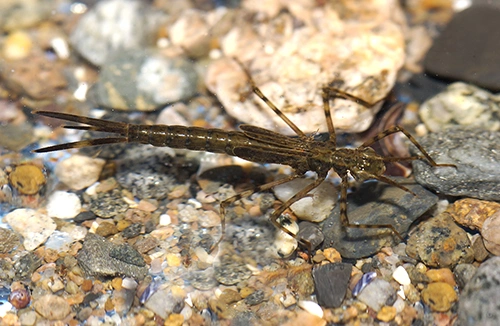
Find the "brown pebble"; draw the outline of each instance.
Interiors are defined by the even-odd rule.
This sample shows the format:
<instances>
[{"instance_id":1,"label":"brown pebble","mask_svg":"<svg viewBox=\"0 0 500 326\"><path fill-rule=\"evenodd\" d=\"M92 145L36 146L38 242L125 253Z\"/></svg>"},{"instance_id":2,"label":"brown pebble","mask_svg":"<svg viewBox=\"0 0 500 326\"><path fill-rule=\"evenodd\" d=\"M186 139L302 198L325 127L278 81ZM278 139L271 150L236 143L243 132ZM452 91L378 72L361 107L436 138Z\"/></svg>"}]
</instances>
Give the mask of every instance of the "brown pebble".
<instances>
[{"instance_id":1,"label":"brown pebble","mask_svg":"<svg viewBox=\"0 0 500 326\"><path fill-rule=\"evenodd\" d=\"M113 223L104 221L105 222L100 223L98 227L95 232L96 234L101 236L104 237L110 236L115 234L118 233L118 229L117 228Z\"/></svg>"},{"instance_id":2,"label":"brown pebble","mask_svg":"<svg viewBox=\"0 0 500 326\"><path fill-rule=\"evenodd\" d=\"M481 230L481 234L483 238L484 244L487 250L494 255L499 256L500 254L500 211L498 211L485 220Z\"/></svg>"},{"instance_id":3,"label":"brown pebble","mask_svg":"<svg viewBox=\"0 0 500 326\"><path fill-rule=\"evenodd\" d=\"M117 222L116 226L118 231L120 232L122 231L132 224L130 221L125 220L121 220Z\"/></svg>"},{"instance_id":4,"label":"brown pebble","mask_svg":"<svg viewBox=\"0 0 500 326\"><path fill-rule=\"evenodd\" d=\"M122 278L117 277L115 278L111 281L111 286L116 290L121 290L122 288Z\"/></svg>"},{"instance_id":5,"label":"brown pebble","mask_svg":"<svg viewBox=\"0 0 500 326\"><path fill-rule=\"evenodd\" d=\"M431 283L422 291L421 295L424 302L426 304L430 307L432 311L441 312L445 312L450 310L452 304L457 301L458 297L455 291L452 286L447 283L443 282L434 282L436 283Z\"/></svg>"},{"instance_id":6,"label":"brown pebble","mask_svg":"<svg viewBox=\"0 0 500 326\"><path fill-rule=\"evenodd\" d=\"M252 288L248 287L245 287L240 290L240 294L243 299L247 297L256 291Z\"/></svg>"},{"instance_id":7,"label":"brown pebble","mask_svg":"<svg viewBox=\"0 0 500 326\"><path fill-rule=\"evenodd\" d=\"M461 200L456 201L448 210L456 222L471 229L476 230L481 230L482 227L485 220L496 212L500 210L500 204L495 202L481 200L470 198L466 198Z\"/></svg>"},{"instance_id":8,"label":"brown pebble","mask_svg":"<svg viewBox=\"0 0 500 326\"><path fill-rule=\"evenodd\" d=\"M336 249L332 248L328 248L324 249L323 253L326 259L332 263L339 262L343 261L342 260L342 258L340 254Z\"/></svg>"},{"instance_id":9,"label":"brown pebble","mask_svg":"<svg viewBox=\"0 0 500 326\"><path fill-rule=\"evenodd\" d=\"M115 307L112 299L110 298L109 297L105 303L104 308L106 311L110 311L114 310Z\"/></svg>"},{"instance_id":10,"label":"brown pebble","mask_svg":"<svg viewBox=\"0 0 500 326\"><path fill-rule=\"evenodd\" d=\"M440 269L430 269L426 272L426 276L433 282L445 282L453 287L457 286L455 281L453 272L450 269L446 268L442 268Z\"/></svg>"},{"instance_id":11,"label":"brown pebble","mask_svg":"<svg viewBox=\"0 0 500 326\"><path fill-rule=\"evenodd\" d=\"M241 300L242 299L241 295L237 291L230 289L225 289L221 294L218 299L223 302L227 304L230 304Z\"/></svg>"},{"instance_id":12,"label":"brown pebble","mask_svg":"<svg viewBox=\"0 0 500 326\"><path fill-rule=\"evenodd\" d=\"M148 199L142 199L138 204L137 209L142 210L148 212L154 212L158 207L158 203L156 200Z\"/></svg>"},{"instance_id":13,"label":"brown pebble","mask_svg":"<svg viewBox=\"0 0 500 326\"><path fill-rule=\"evenodd\" d=\"M34 302L33 306L37 313L41 315L45 318L51 320L59 320L63 319L71 312L71 308L67 301L63 298L59 296L55 295L47 294L49 295L44 295L39 298Z\"/></svg>"},{"instance_id":14,"label":"brown pebble","mask_svg":"<svg viewBox=\"0 0 500 326\"><path fill-rule=\"evenodd\" d=\"M183 315L174 313L172 314L170 314L163 324L165 326L179 326L183 325L184 321L184 319Z\"/></svg>"},{"instance_id":15,"label":"brown pebble","mask_svg":"<svg viewBox=\"0 0 500 326\"><path fill-rule=\"evenodd\" d=\"M9 180L10 184L22 194L25 195L33 195L37 194L46 181L45 175L39 167L35 165L27 163L17 166L9 175Z\"/></svg>"},{"instance_id":16,"label":"brown pebble","mask_svg":"<svg viewBox=\"0 0 500 326\"><path fill-rule=\"evenodd\" d=\"M484 244L483 238L478 234L473 236L471 248L473 249L475 261L482 262L488 258L490 254L486 248Z\"/></svg>"},{"instance_id":17,"label":"brown pebble","mask_svg":"<svg viewBox=\"0 0 500 326\"><path fill-rule=\"evenodd\" d=\"M376 318L381 321L386 322L392 321L396 316L396 314L397 312L395 307L391 306L383 306L377 314L377 316Z\"/></svg>"}]
</instances>

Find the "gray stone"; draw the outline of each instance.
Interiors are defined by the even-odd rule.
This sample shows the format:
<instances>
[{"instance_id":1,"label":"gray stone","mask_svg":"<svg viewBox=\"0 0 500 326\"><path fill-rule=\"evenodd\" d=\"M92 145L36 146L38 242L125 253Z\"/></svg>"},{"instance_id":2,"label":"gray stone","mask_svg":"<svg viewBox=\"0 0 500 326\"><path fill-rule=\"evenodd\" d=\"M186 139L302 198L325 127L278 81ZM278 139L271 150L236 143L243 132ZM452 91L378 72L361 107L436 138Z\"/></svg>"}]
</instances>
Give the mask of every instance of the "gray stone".
<instances>
[{"instance_id":1,"label":"gray stone","mask_svg":"<svg viewBox=\"0 0 500 326\"><path fill-rule=\"evenodd\" d=\"M362 290L356 298L361 301L367 305L374 310L378 311L391 300L396 296L396 291L388 281L378 278L376 278Z\"/></svg>"},{"instance_id":2,"label":"gray stone","mask_svg":"<svg viewBox=\"0 0 500 326\"><path fill-rule=\"evenodd\" d=\"M461 326L475 325L492 326L500 325L500 311L499 307L500 297L500 257L493 257L481 265L477 271L467 284L461 294L458 306L458 319Z\"/></svg>"},{"instance_id":3,"label":"gray stone","mask_svg":"<svg viewBox=\"0 0 500 326\"><path fill-rule=\"evenodd\" d=\"M438 133L431 133L419 139L420 143L437 163L446 163L455 164L458 168L448 167L432 167L427 162L418 160L413 162L413 171L417 182L426 187L447 195L472 197L487 200L500 200L500 153L500 132L496 132L476 130L458 130L454 129ZM412 146L411 150L412 154L421 154Z\"/></svg>"},{"instance_id":4,"label":"gray stone","mask_svg":"<svg viewBox=\"0 0 500 326\"><path fill-rule=\"evenodd\" d=\"M340 306L346 294L347 289L353 265L345 263L334 263L332 264L323 265L313 269L313 276L318 303L325 308L335 308Z\"/></svg>"},{"instance_id":5,"label":"gray stone","mask_svg":"<svg viewBox=\"0 0 500 326\"><path fill-rule=\"evenodd\" d=\"M148 266L138 266L112 257L111 254L119 246L108 241L102 237L92 233L88 233L83 242L83 247L79 252L77 257L79 265L85 272L91 276L100 276L109 277L119 275L123 275L132 277L142 279L146 276L148 270Z\"/></svg>"},{"instance_id":6,"label":"gray stone","mask_svg":"<svg viewBox=\"0 0 500 326\"><path fill-rule=\"evenodd\" d=\"M463 289L467 284L476 272L477 271L477 267L471 264L459 264L454 268L453 272L456 279L458 285L460 289Z\"/></svg>"},{"instance_id":7,"label":"gray stone","mask_svg":"<svg viewBox=\"0 0 500 326\"><path fill-rule=\"evenodd\" d=\"M416 194L415 196L396 187L379 182L365 182L360 188L348 196L348 208L347 212L350 223L364 225L392 225L402 237L406 236L408 229L413 222L438 202L437 196L410 180L403 178L393 178L393 180L405 186ZM330 216L324 223L322 229L325 239L323 243L323 249L332 247L339 251L342 257L356 259L374 254L382 247L395 245L399 238L388 228L383 227L375 228L362 228L344 227L340 219L339 207L336 207Z\"/></svg>"}]
</instances>

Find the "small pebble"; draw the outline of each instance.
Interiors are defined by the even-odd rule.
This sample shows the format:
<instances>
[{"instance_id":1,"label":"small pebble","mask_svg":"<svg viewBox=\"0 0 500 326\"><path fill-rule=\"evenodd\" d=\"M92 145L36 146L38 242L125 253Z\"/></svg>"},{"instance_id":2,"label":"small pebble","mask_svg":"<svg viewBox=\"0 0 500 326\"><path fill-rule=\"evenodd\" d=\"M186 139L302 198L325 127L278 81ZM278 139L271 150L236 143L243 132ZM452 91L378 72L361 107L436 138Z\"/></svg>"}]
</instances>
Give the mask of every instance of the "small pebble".
<instances>
[{"instance_id":1,"label":"small pebble","mask_svg":"<svg viewBox=\"0 0 500 326\"><path fill-rule=\"evenodd\" d=\"M80 190L90 186L98 181L101 172L105 163L104 159L86 157L81 155L72 155L72 156L56 165L55 173L59 180L73 190Z\"/></svg>"},{"instance_id":2,"label":"small pebble","mask_svg":"<svg viewBox=\"0 0 500 326\"><path fill-rule=\"evenodd\" d=\"M457 223L473 230L481 230L483 224L485 220L496 212L500 211L500 203L490 201L486 201L472 198L465 198L455 201L447 210Z\"/></svg>"},{"instance_id":3,"label":"small pebble","mask_svg":"<svg viewBox=\"0 0 500 326\"><path fill-rule=\"evenodd\" d=\"M395 297L396 291L389 282L379 278L376 278L369 284L365 287L365 289L358 294L357 299L364 303L375 311L379 311L387 302L391 297Z\"/></svg>"},{"instance_id":4,"label":"small pebble","mask_svg":"<svg viewBox=\"0 0 500 326\"><path fill-rule=\"evenodd\" d=\"M393 320L396 316L397 312L396 308L392 306L383 306L377 314L377 319L384 322L389 322Z\"/></svg>"},{"instance_id":5,"label":"small pebble","mask_svg":"<svg viewBox=\"0 0 500 326\"><path fill-rule=\"evenodd\" d=\"M452 286L447 283L443 282L435 282L429 284L421 293L423 302L430 307L432 311L445 312L449 310L454 302L458 300L458 296Z\"/></svg>"},{"instance_id":6,"label":"small pebble","mask_svg":"<svg viewBox=\"0 0 500 326\"><path fill-rule=\"evenodd\" d=\"M411 284L411 281L407 271L406 270L403 266L398 266L394 271L392 275L392 276L399 284L403 285L407 285Z\"/></svg>"},{"instance_id":7,"label":"small pebble","mask_svg":"<svg viewBox=\"0 0 500 326\"><path fill-rule=\"evenodd\" d=\"M47 212L48 216L57 218L62 219L72 219L80 213L81 209L81 204L80 200L76 194L63 191L56 191L48 198L47 208Z\"/></svg>"},{"instance_id":8,"label":"small pebble","mask_svg":"<svg viewBox=\"0 0 500 326\"><path fill-rule=\"evenodd\" d=\"M26 58L30 53L33 47L33 42L29 34L23 31L14 31L7 36L4 40L2 48L2 54L4 59L11 60L21 60Z\"/></svg>"},{"instance_id":9,"label":"small pebble","mask_svg":"<svg viewBox=\"0 0 500 326\"><path fill-rule=\"evenodd\" d=\"M455 287L456 283L452 271L448 268L442 268L440 269L430 269L426 272L426 276L432 281L430 282L444 282L448 284L453 287Z\"/></svg>"},{"instance_id":10,"label":"small pebble","mask_svg":"<svg viewBox=\"0 0 500 326\"><path fill-rule=\"evenodd\" d=\"M320 318L323 318L324 313L322 308L316 303L312 301L303 300L299 300L297 304L298 306L311 314Z\"/></svg>"},{"instance_id":11,"label":"small pebble","mask_svg":"<svg viewBox=\"0 0 500 326\"><path fill-rule=\"evenodd\" d=\"M33 195L39 192L42 186L46 183L46 179L44 174L41 169L37 166L32 164L22 164L14 168L14 169L9 175L9 180L10 184L22 194L25 195Z\"/></svg>"},{"instance_id":12,"label":"small pebble","mask_svg":"<svg viewBox=\"0 0 500 326\"><path fill-rule=\"evenodd\" d=\"M33 250L46 241L56 228L56 223L46 215L38 213L37 211L30 209L26 209L17 209L11 212L4 217L4 221L10 225L12 229L22 235L24 238L23 244L26 250L30 251Z\"/></svg>"},{"instance_id":13,"label":"small pebble","mask_svg":"<svg viewBox=\"0 0 500 326\"><path fill-rule=\"evenodd\" d=\"M491 253L496 256L500 256L500 210L485 220L481 230L481 234L483 238L485 248Z\"/></svg>"},{"instance_id":14,"label":"small pebble","mask_svg":"<svg viewBox=\"0 0 500 326\"><path fill-rule=\"evenodd\" d=\"M71 308L65 299L59 296L49 294L43 296L39 298L34 302L33 306L37 313L38 313L45 318L51 320L62 320L71 312Z\"/></svg>"}]
</instances>

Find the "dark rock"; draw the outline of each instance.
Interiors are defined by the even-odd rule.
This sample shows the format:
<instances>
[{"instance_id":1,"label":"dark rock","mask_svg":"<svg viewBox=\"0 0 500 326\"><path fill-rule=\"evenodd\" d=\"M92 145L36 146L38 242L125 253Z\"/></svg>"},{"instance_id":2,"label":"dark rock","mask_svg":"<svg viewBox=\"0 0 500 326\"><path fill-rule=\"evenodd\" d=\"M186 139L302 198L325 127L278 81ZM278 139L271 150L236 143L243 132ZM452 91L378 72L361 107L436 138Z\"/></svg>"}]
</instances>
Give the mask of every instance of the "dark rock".
<instances>
[{"instance_id":1,"label":"dark rock","mask_svg":"<svg viewBox=\"0 0 500 326\"><path fill-rule=\"evenodd\" d=\"M484 325L489 326L500 325L500 310L497 305L500 301L500 257L492 257L481 265L466 285L461 294L458 306L458 319L460 326L475 325Z\"/></svg>"},{"instance_id":2,"label":"dark rock","mask_svg":"<svg viewBox=\"0 0 500 326\"><path fill-rule=\"evenodd\" d=\"M437 163L444 163L455 164L458 168L448 167L432 167L427 162L418 160L413 162L413 171L417 182L426 187L447 195L472 197L487 200L500 200L500 156L500 132L496 132L476 130L454 130L432 133L418 139L420 143ZM421 153L412 147L412 155Z\"/></svg>"},{"instance_id":3,"label":"dark rock","mask_svg":"<svg viewBox=\"0 0 500 326\"><path fill-rule=\"evenodd\" d=\"M74 222L79 223L80 223L87 220L91 220L96 218L96 216L93 212L89 211L85 211L80 213L74 218Z\"/></svg>"},{"instance_id":4,"label":"dark rock","mask_svg":"<svg viewBox=\"0 0 500 326\"><path fill-rule=\"evenodd\" d=\"M474 254L470 246L471 244L466 232L457 225L449 214L445 212L420 224L415 231L410 236L407 243L406 251L409 256L418 259L428 266L442 268L455 266L461 263L471 263L474 259Z\"/></svg>"},{"instance_id":5,"label":"dark rock","mask_svg":"<svg viewBox=\"0 0 500 326\"><path fill-rule=\"evenodd\" d=\"M139 235L142 229L142 224L140 223L133 223L123 230L122 233L121 233L124 238L131 238L135 237Z\"/></svg>"},{"instance_id":6,"label":"dark rock","mask_svg":"<svg viewBox=\"0 0 500 326\"><path fill-rule=\"evenodd\" d=\"M415 196L396 187L378 182L365 182L359 189L348 195L348 216L350 223L364 225L392 225L402 237L406 236L409 226L430 208L437 203L437 196L410 180L403 178L392 178L397 182L414 192ZM339 251L342 257L358 259L376 253L381 247L394 245L399 239L390 229L382 227L378 228L363 228L343 227L340 218L339 209L337 206L324 223L322 229L325 238L322 248L328 248L332 247Z\"/></svg>"},{"instance_id":7,"label":"dark rock","mask_svg":"<svg viewBox=\"0 0 500 326\"><path fill-rule=\"evenodd\" d=\"M451 80L460 80L469 82L494 91L500 91L500 51L498 40L500 36L500 7L493 5L476 5L456 14L442 33L434 42L424 61L424 68L430 75Z\"/></svg>"},{"instance_id":8,"label":"dark rock","mask_svg":"<svg viewBox=\"0 0 500 326\"><path fill-rule=\"evenodd\" d=\"M463 289L467 284L476 272L478 268L471 264L459 264L454 268L453 272L456 279L458 285L460 289Z\"/></svg>"},{"instance_id":9,"label":"dark rock","mask_svg":"<svg viewBox=\"0 0 500 326\"><path fill-rule=\"evenodd\" d=\"M142 267L146 266L144 259L136 249L131 246L127 244L123 244L121 245L113 246L109 253L110 257L117 259L123 262L137 266Z\"/></svg>"},{"instance_id":10,"label":"dark rock","mask_svg":"<svg viewBox=\"0 0 500 326\"><path fill-rule=\"evenodd\" d=\"M35 270L42 265L42 259L37 256L31 252L21 257L18 261L16 261L14 265L15 275L16 280L22 280L26 278L30 277Z\"/></svg>"},{"instance_id":11,"label":"dark rock","mask_svg":"<svg viewBox=\"0 0 500 326\"><path fill-rule=\"evenodd\" d=\"M246 300L245 301L248 305L253 306L259 304L264 301L265 295L264 296L264 291L260 290L257 290L244 299Z\"/></svg>"},{"instance_id":12,"label":"dark rock","mask_svg":"<svg viewBox=\"0 0 500 326\"><path fill-rule=\"evenodd\" d=\"M299 231L296 238L308 241L311 245L311 249L313 250L319 246L324 240L324 236L318 224L305 221L299 222Z\"/></svg>"},{"instance_id":13,"label":"dark rock","mask_svg":"<svg viewBox=\"0 0 500 326\"><path fill-rule=\"evenodd\" d=\"M103 218L109 218L125 212L129 207L123 198L122 192L118 189L114 189L108 192L100 192L95 195L90 197L89 206L89 210L96 215Z\"/></svg>"},{"instance_id":14,"label":"dark rock","mask_svg":"<svg viewBox=\"0 0 500 326\"><path fill-rule=\"evenodd\" d=\"M140 265L137 259L132 259L133 263L115 258L117 257L127 259L121 254L125 253L125 254L134 252L141 256L133 248L129 246L133 250L122 250L124 247L111 243L104 238L95 234L88 233L83 242L83 247L79 252L77 257L79 265L85 272L91 276L98 276L109 277L119 275L123 275L132 277L142 279L146 276L148 269L143 260L142 261L143 266L138 266ZM114 256L111 255L112 251Z\"/></svg>"},{"instance_id":15,"label":"dark rock","mask_svg":"<svg viewBox=\"0 0 500 326\"><path fill-rule=\"evenodd\" d=\"M352 265L344 263L335 263L324 265L314 268L312 274L313 276L318 303L325 308L335 308L340 306L346 294L347 289L352 269Z\"/></svg>"}]
</instances>

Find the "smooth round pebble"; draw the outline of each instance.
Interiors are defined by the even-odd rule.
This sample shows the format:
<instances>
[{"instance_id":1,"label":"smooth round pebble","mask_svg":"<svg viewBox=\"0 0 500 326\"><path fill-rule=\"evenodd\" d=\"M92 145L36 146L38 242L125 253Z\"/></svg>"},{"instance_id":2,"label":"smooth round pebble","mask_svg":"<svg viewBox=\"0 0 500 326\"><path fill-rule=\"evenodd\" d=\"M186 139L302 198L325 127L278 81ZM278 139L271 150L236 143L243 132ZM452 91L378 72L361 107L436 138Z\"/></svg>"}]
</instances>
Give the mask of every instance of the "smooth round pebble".
<instances>
[{"instance_id":1,"label":"smooth round pebble","mask_svg":"<svg viewBox=\"0 0 500 326\"><path fill-rule=\"evenodd\" d=\"M24 239L23 244L26 250L30 251L33 250L46 241L56 228L56 223L49 217L34 210L21 208L22 209L17 209L11 212L4 217L4 221L10 225L12 229L22 235Z\"/></svg>"},{"instance_id":2,"label":"smooth round pebble","mask_svg":"<svg viewBox=\"0 0 500 326\"><path fill-rule=\"evenodd\" d=\"M411 284L411 281L408 273L404 267L402 266L398 266L394 271L392 275L395 281L396 280L399 284L403 285L407 285Z\"/></svg>"},{"instance_id":3,"label":"smooth round pebble","mask_svg":"<svg viewBox=\"0 0 500 326\"><path fill-rule=\"evenodd\" d=\"M47 213L49 217L55 217L61 219L71 219L78 215L81 210L81 203L79 198L76 194L63 191L55 191L49 198L47 206Z\"/></svg>"},{"instance_id":4,"label":"smooth round pebble","mask_svg":"<svg viewBox=\"0 0 500 326\"><path fill-rule=\"evenodd\" d=\"M458 300L458 296L452 286L447 283L443 282L436 282L434 283L430 283L421 293L424 303L430 307L432 311L441 312L445 312L449 310L454 302Z\"/></svg>"},{"instance_id":5,"label":"smooth round pebble","mask_svg":"<svg viewBox=\"0 0 500 326\"><path fill-rule=\"evenodd\" d=\"M69 158L59 163L55 169L55 173L59 180L73 190L80 190L90 186L98 181L100 174L105 163L104 159L86 157L81 155L74 155Z\"/></svg>"},{"instance_id":6,"label":"smooth round pebble","mask_svg":"<svg viewBox=\"0 0 500 326\"><path fill-rule=\"evenodd\" d=\"M484 221L483 226L481 230L481 234L483 237L484 245L489 252L497 256L500 256L500 210Z\"/></svg>"},{"instance_id":7,"label":"smooth round pebble","mask_svg":"<svg viewBox=\"0 0 500 326\"><path fill-rule=\"evenodd\" d=\"M71 312L71 308L67 301L63 298L55 295L48 294L41 297L35 301L33 305L36 311L45 318L52 320L61 320L65 317Z\"/></svg>"}]
</instances>

